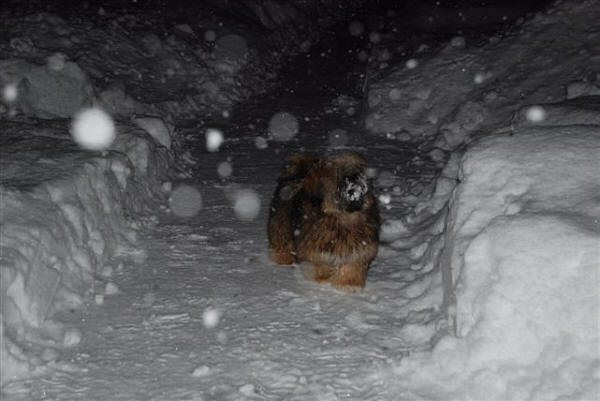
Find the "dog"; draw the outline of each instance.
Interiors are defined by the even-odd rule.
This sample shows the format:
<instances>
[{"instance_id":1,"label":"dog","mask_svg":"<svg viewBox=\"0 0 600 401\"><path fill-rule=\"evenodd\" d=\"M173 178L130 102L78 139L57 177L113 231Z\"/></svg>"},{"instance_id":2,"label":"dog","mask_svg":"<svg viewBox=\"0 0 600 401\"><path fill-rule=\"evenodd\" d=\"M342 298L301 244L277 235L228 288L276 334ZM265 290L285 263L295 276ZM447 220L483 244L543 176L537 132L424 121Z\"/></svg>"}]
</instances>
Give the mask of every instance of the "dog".
<instances>
[{"instance_id":1,"label":"dog","mask_svg":"<svg viewBox=\"0 0 600 401\"><path fill-rule=\"evenodd\" d=\"M288 157L272 199L268 222L269 258L278 265L302 264L306 277L317 282L328 282L336 288L348 292L354 292L364 288L369 265L376 255L378 247L380 219L376 200L372 192L366 173L366 163L362 156L352 153L347 153L321 158L309 153L295 153Z\"/></svg>"}]
</instances>

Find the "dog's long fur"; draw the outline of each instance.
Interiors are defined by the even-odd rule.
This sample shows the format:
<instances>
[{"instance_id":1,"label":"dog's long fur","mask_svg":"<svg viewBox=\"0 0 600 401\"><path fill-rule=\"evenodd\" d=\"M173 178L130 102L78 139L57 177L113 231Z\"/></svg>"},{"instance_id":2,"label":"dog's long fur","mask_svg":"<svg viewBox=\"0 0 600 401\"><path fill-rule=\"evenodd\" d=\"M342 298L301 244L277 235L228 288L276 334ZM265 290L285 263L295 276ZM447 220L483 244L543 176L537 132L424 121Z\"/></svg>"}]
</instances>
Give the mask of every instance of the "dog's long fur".
<instances>
[{"instance_id":1,"label":"dog's long fur","mask_svg":"<svg viewBox=\"0 0 600 401\"><path fill-rule=\"evenodd\" d=\"M308 153L296 153L289 157L272 200L268 228L271 261L280 264L290 264L299 262L308 267L306 276L317 282L330 282L333 286L346 291L351 291L364 287L369 264L376 254L378 245L379 217L376 201L368 185L365 171L366 163L359 154L341 154L322 159Z\"/></svg>"}]
</instances>

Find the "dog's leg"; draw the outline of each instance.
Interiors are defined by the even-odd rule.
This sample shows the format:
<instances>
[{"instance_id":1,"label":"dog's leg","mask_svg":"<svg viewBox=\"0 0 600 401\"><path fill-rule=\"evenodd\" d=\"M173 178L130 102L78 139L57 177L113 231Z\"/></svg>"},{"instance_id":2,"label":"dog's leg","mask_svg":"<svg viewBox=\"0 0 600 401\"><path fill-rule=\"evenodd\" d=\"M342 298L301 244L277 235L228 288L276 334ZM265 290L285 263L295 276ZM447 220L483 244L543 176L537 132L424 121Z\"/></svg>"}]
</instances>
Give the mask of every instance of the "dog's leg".
<instances>
[{"instance_id":1,"label":"dog's leg","mask_svg":"<svg viewBox=\"0 0 600 401\"><path fill-rule=\"evenodd\" d=\"M269 257L274 263L282 265L288 265L292 264L296 261L295 252L295 244L292 235L292 231L291 224L289 220L288 212L289 206L283 203L275 205L280 209L274 209L270 217L268 226L269 246Z\"/></svg>"},{"instance_id":2,"label":"dog's leg","mask_svg":"<svg viewBox=\"0 0 600 401\"><path fill-rule=\"evenodd\" d=\"M342 264L336 271L330 280L331 284L336 288L345 292L356 292L361 290L365 285L367 273L367 264Z\"/></svg>"}]
</instances>

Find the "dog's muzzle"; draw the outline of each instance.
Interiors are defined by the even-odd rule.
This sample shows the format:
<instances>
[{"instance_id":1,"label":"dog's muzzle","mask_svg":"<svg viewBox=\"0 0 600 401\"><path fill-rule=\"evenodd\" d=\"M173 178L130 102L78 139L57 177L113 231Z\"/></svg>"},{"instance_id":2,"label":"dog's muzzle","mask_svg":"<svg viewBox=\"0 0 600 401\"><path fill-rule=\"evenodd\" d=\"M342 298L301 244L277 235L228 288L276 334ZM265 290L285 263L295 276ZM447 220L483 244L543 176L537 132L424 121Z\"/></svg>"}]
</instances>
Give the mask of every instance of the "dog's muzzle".
<instances>
[{"instance_id":1,"label":"dog's muzzle","mask_svg":"<svg viewBox=\"0 0 600 401\"><path fill-rule=\"evenodd\" d=\"M344 177L338 188L338 195L341 205L346 212L354 212L362 209L363 201L365 196L368 192L368 185L366 176L363 174L353 174Z\"/></svg>"}]
</instances>

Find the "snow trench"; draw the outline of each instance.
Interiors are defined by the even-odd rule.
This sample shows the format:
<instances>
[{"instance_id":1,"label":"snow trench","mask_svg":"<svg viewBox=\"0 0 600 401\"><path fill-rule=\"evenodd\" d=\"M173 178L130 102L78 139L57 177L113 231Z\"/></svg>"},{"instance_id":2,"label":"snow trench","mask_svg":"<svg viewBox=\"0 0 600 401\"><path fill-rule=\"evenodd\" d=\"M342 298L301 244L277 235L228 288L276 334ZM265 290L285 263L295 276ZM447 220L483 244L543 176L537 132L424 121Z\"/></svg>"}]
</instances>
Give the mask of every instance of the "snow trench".
<instances>
[{"instance_id":1,"label":"snow trench","mask_svg":"<svg viewBox=\"0 0 600 401\"><path fill-rule=\"evenodd\" d=\"M60 122L43 129L27 123L7 123L1 139L2 181L0 188L1 208L0 245L2 285L0 291L2 302L1 383L28 376L44 369L44 347L49 346L73 346L79 342L80 334L52 320L52 314L80 305L86 297L96 296L96 302L119 288L108 279L113 269L123 268L129 258L143 258L145 253L135 248L136 234L135 227L144 221L129 218L143 211L159 195L160 181L170 164L171 154L164 148L158 147L150 137L138 128L129 124L117 125L118 135L111 148L102 153L79 150L69 139L67 122ZM27 357L21 348L25 343L29 347L40 347L42 357ZM105 264L111 258L124 261L116 266Z\"/></svg>"}]
</instances>

